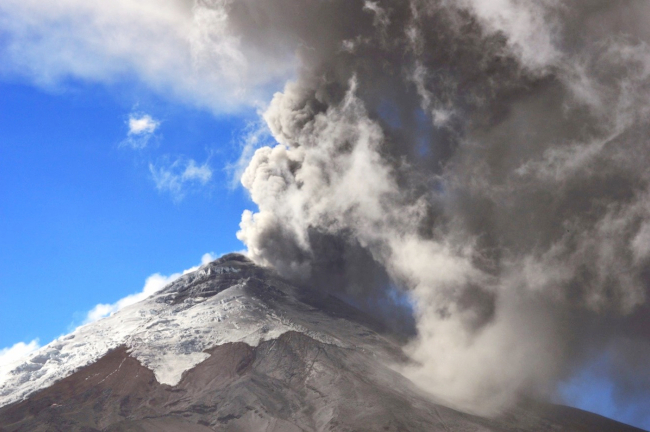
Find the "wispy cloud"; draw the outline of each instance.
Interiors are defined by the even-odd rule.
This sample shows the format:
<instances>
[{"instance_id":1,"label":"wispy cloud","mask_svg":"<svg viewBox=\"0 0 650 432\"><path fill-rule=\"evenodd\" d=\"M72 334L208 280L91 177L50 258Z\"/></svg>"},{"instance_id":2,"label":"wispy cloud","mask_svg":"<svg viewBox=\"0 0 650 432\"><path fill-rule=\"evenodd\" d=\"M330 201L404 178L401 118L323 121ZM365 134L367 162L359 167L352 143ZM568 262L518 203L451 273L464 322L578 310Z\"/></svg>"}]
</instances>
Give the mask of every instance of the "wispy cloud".
<instances>
[{"instance_id":1,"label":"wispy cloud","mask_svg":"<svg viewBox=\"0 0 650 432\"><path fill-rule=\"evenodd\" d=\"M154 119L151 115L142 113L131 113L127 122L128 128L127 138L119 145L130 147L134 149L142 149L146 147L160 125L160 121Z\"/></svg>"},{"instance_id":2,"label":"wispy cloud","mask_svg":"<svg viewBox=\"0 0 650 432\"><path fill-rule=\"evenodd\" d=\"M189 187L205 186L212 178L213 172L207 161L199 166L195 160L189 159L179 158L170 164L149 164L150 172L158 190L162 192L169 192L174 200L179 201L183 199Z\"/></svg>"},{"instance_id":3,"label":"wispy cloud","mask_svg":"<svg viewBox=\"0 0 650 432\"><path fill-rule=\"evenodd\" d=\"M98 304L88 312L83 324L87 324L98 320L108 316L128 306L136 303L154 294L159 291L167 285L187 273L197 270L200 266L213 261L217 257L212 253L207 253L202 256L200 265L194 266L180 273L175 273L167 276L156 273L147 278L142 291L127 296L111 304ZM0 366L2 365L0 358ZM0 351L1 358L2 351Z\"/></svg>"},{"instance_id":4,"label":"wispy cloud","mask_svg":"<svg viewBox=\"0 0 650 432\"><path fill-rule=\"evenodd\" d=\"M181 177L183 181L198 181L203 184L207 183L211 179L212 175L212 171L207 164L207 163L197 167L195 160L190 160L186 166L184 171Z\"/></svg>"}]
</instances>

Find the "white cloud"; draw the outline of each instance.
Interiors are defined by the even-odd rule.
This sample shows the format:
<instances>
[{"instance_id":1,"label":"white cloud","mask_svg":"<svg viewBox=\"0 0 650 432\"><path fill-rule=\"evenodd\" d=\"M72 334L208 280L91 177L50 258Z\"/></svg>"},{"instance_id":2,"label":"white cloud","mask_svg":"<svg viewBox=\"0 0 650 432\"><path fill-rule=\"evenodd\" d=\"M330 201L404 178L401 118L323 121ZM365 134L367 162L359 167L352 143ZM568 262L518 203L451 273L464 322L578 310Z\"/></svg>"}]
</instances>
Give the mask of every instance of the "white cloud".
<instances>
[{"instance_id":1,"label":"white cloud","mask_svg":"<svg viewBox=\"0 0 650 432\"><path fill-rule=\"evenodd\" d=\"M12 368L11 366L40 347L38 340L37 338L28 343L19 342L10 347L0 349L0 378Z\"/></svg>"},{"instance_id":2,"label":"white cloud","mask_svg":"<svg viewBox=\"0 0 650 432\"><path fill-rule=\"evenodd\" d=\"M180 273L174 273L168 276L163 275L156 273L147 278L142 291L127 296L111 304L98 304L88 312L82 325L93 322L108 316L126 307L136 303L154 294L183 275L196 270L201 266L213 261L217 257L212 253L207 253L202 256L200 265L194 266ZM2 351L0 351L0 366L2 365L1 361Z\"/></svg>"},{"instance_id":3,"label":"white cloud","mask_svg":"<svg viewBox=\"0 0 650 432\"><path fill-rule=\"evenodd\" d=\"M180 158L170 164L156 165L152 163L149 164L150 172L158 190L170 193L175 201L180 201L185 195L187 189L193 186L204 186L211 180L213 173L207 161L200 166L192 159L187 160Z\"/></svg>"},{"instance_id":4,"label":"white cloud","mask_svg":"<svg viewBox=\"0 0 650 432\"><path fill-rule=\"evenodd\" d=\"M291 56L244 45L229 17L229 1L199 2L183 0L121 0L99 1L69 0L48 1L36 0L3 0L0 4L0 25L3 41L0 51L0 72L24 76L45 87L56 87L70 78L93 82L110 83L133 77L164 96L210 108L216 112L232 111L266 99L270 85L289 76L294 66Z\"/></svg>"},{"instance_id":5,"label":"white cloud","mask_svg":"<svg viewBox=\"0 0 650 432\"><path fill-rule=\"evenodd\" d=\"M143 135L150 134L154 133L159 126L160 122L154 119L148 114L131 114L128 121L129 129L128 135Z\"/></svg>"},{"instance_id":6,"label":"white cloud","mask_svg":"<svg viewBox=\"0 0 650 432\"><path fill-rule=\"evenodd\" d=\"M129 129L125 140L119 145L124 146L128 146L134 149L143 149L147 146L151 138L160 125L160 121L147 114L141 113L130 113L127 124Z\"/></svg>"}]
</instances>

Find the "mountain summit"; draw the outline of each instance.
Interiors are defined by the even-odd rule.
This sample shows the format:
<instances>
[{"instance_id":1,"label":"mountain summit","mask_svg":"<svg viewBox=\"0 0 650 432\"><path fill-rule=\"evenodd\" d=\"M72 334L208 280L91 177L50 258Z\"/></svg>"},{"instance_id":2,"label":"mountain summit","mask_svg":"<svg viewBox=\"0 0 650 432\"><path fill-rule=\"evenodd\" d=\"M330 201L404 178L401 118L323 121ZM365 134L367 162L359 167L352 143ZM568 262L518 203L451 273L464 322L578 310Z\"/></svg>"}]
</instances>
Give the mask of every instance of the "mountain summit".
<instances>
[{"instance_id":1,"label":"mountain summit","mask_svg":"<svg viewBox=\"0 0 650 432\"><path fill-rule=\"evenodd\" d=\"M534 402L525 403L495 418L484 418L455 410L423 393L391 367L407 361L398 342L383 332L381 326L363 313L331 295L294 286L239 254L229 254L181 277L152 296L99 321L84 326L46 345L0 377L0 431L132 431L136 432L283 431L591 431L638 431L638 429L572 408Z\"/></svg>"}]
</instances>

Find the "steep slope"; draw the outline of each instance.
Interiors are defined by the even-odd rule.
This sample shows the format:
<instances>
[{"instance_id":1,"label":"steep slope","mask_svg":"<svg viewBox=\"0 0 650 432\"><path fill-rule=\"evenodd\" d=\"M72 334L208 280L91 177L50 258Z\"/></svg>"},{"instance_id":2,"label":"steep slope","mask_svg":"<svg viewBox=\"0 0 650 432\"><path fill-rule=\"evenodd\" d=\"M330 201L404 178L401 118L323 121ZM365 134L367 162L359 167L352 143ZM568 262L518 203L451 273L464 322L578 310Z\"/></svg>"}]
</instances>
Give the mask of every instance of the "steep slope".
<instances>
[{"instance_id":1,"label":"steep slope","mask_svg":"<svg viewBox=\"0 0 650 432\"><path fill-rule=\"evenodd\" d=\"M290 330L302 332L322 342L337 344L371 344L382 339L381 348L396 351L389 343L375 334L369 335L366 327L353 321L339 319L344 314L366 324L362 315L344 303L315 293L309 295L310 301L319 302L318 310L299 299L305 294L286 284L270 272L254 265L241 255L232 254L224 257L180 278L152 297L126 308L103 320L84 326L38 350L0 379L0 406L22 399L38 389L44 388L98 359L109 351L123 345L127 347L131 355L153 371L159 382L172 385L179 381L182 373L209 357L203 350L228 342L244 342L254 347L261 341L273 339Z\"/></svg>"},{"instance_id":2,"label":"steep slope","mask_svg":"<svg viewBox=\"0 0 650 432\"><path fill-rule=\"evenodd\" d=\"M238 255L228 255L178 280L153 297L48 345L13 370L2 386L3 407L0 411L0 431L260 431L341 431L364 430L410 431L633 431L639 430L580 410L543 404L524 405L492 420L461 413L430 399L388 366L404 360L398 344L380 334L378 325L355 309L327 295L298 290Z\"/></svg>"}]
</instances>

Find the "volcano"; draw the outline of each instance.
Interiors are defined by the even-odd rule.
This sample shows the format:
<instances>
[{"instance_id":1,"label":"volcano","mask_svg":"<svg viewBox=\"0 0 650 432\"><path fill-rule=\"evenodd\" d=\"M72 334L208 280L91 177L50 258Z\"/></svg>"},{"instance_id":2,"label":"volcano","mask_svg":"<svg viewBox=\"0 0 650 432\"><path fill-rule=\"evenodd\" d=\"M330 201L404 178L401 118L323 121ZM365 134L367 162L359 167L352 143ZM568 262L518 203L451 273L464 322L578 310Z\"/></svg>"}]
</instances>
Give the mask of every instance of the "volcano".
<instances>
[{"instance_id":1,"label":"volcano","mask_svg":"<svg viewBox=\"0 0 650 432\"><path fill-rule=\"evenodd\" d=\"M433 399L396 371L409 360L402 351L403 343L371 317L330 294L292 285L270 270L258 266L240 254L229 254L179 278L152 296L99 321L83 326L36 351L0 377L0 432L29 431L131 431L136 432L289 431L637 431L641 430L574 408L529 400L492 418L458 411L443 400Z\"/></svg>"}]
</instances>

